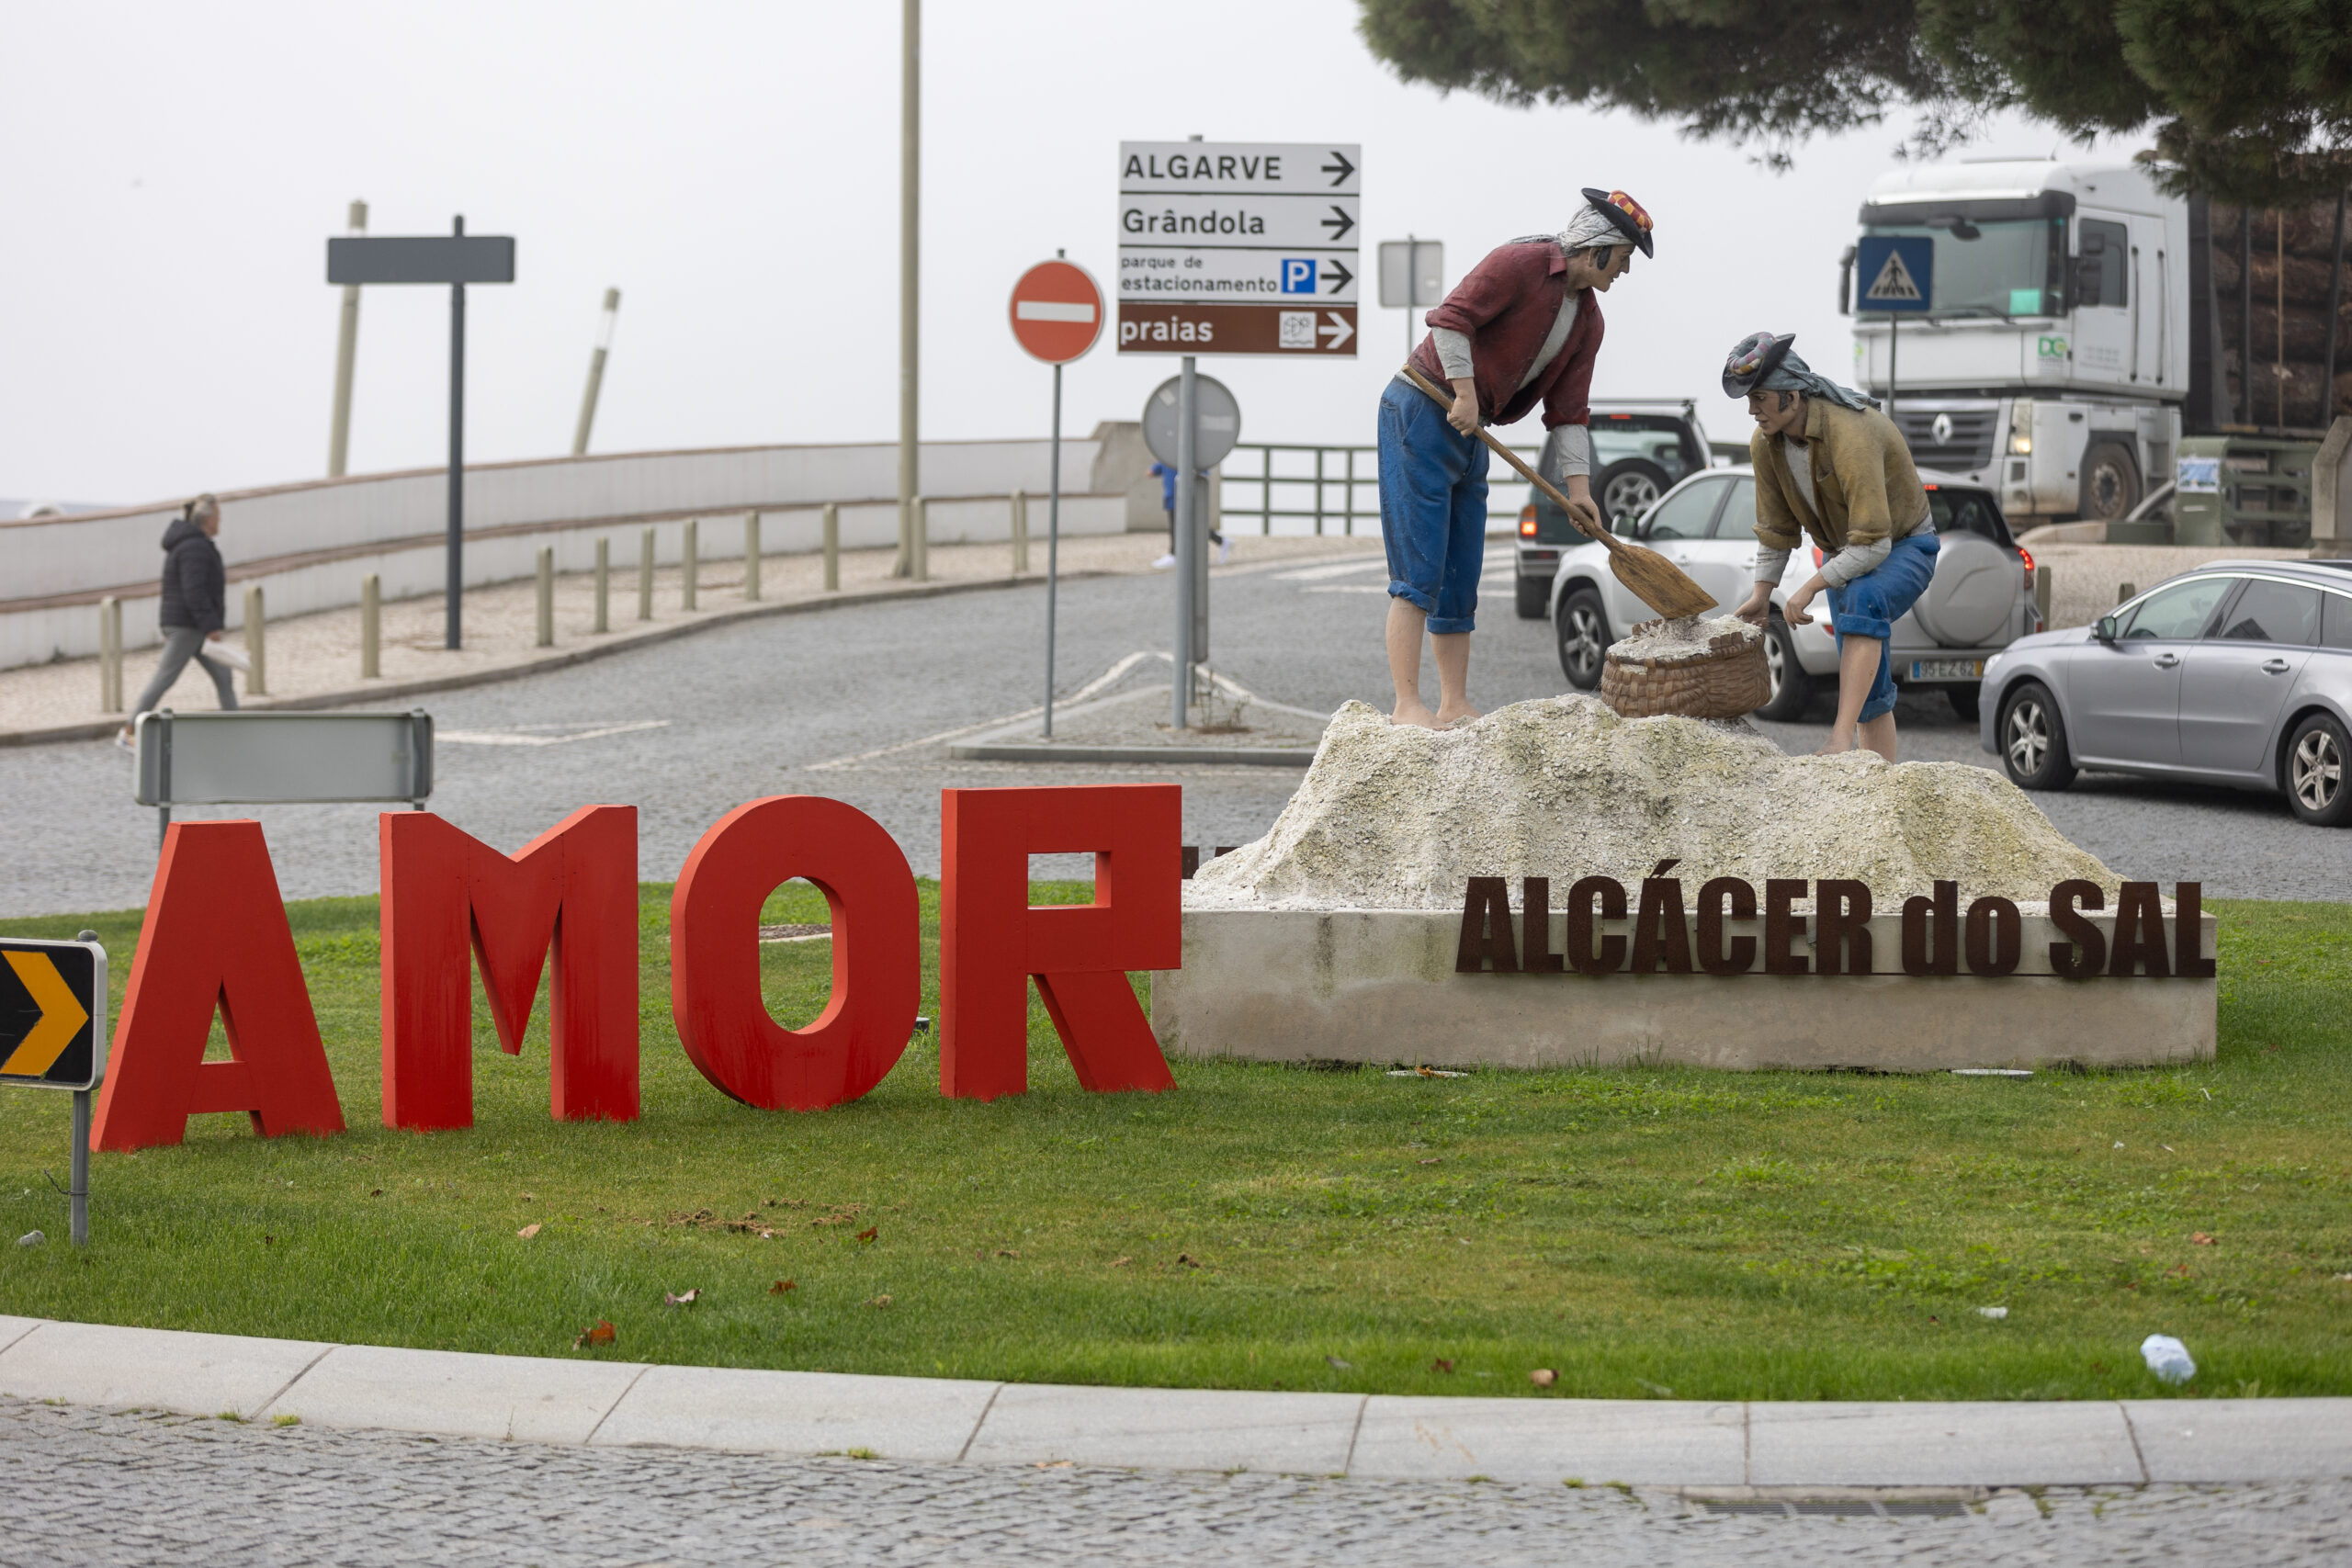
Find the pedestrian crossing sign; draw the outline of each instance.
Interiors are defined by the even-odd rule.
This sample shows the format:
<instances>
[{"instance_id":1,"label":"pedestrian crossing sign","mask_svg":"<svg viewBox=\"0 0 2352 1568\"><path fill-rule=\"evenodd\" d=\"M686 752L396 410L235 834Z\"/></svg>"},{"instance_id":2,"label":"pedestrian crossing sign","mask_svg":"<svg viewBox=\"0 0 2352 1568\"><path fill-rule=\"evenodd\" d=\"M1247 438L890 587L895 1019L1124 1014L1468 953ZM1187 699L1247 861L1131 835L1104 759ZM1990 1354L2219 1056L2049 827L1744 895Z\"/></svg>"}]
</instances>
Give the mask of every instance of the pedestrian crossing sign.
<instances>
[{"instance_id":1,"label":"pedestrian crossing sign","mask_svg":"<svg viewBox=\"0 0 2352 1568\"><path fill-rule=\"evenodd\" d=\"M1934 241L1927 236L1865 235L1857 245L1855 275L1860 286L1855 309L1860 313L1925 313L1931 305Z\"/></svg>"}]
</instances>

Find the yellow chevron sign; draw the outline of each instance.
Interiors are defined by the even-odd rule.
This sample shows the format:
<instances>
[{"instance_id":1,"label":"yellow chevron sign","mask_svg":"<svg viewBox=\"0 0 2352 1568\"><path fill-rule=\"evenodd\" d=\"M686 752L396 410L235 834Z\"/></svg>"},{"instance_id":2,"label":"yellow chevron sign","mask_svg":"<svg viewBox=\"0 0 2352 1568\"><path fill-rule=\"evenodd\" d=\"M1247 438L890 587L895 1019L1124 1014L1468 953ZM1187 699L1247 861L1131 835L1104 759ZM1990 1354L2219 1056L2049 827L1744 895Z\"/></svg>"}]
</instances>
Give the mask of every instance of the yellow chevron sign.
<instances>
[{"instance_id":1,"label":"yellow chevron sign","mask_svg":"<svg viewBox=\"0 0 2352 1568\"><path fill-rule=\"evenodd\" d=\"M104 953L81 942L44 942L0 940L0 957L16 986L0 982L0 1081L28 1082L53 1087L86 1088L97 1077L101 1027L93 1017L104 1011Z\"/></svg>"}]
</instances>

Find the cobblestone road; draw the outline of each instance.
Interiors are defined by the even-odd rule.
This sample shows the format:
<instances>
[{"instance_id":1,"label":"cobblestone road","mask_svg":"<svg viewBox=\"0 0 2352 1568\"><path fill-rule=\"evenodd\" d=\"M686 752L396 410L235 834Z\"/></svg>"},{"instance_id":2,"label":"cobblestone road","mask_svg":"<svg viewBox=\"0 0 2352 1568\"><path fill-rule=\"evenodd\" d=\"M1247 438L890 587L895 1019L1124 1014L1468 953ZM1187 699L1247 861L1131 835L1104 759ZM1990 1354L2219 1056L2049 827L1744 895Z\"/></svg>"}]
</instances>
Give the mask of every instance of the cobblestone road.
<instances>
[{"instance_id":1,"label":"cobblestone road","mask_svg":"<svg viewBox=\"0 0 2352 1568\"><path fill-rule=\"evenodd\" d=\"M762 795L805 790L843 797L880 818L924 874L935 868L940 786L1167 777L1185 785L1187 841L1244 843L1266 830L1298 781L1292 770L1229 766L1157 770L950 762L944 745L914 746L844 764L841 760L1009 716L1037 703L1042 681L1043 589L1024 587L788 616L741 625L560 671L428 699L445 739L433 808L471 832L511 852L583 802L634 802L640 811L642 875L672 877L699 834L729 807ZM2061 829L2128 875L2203 879L2210 896L2339 898L2352 883L2352 833L2305 829L2274 798L2087 774L2072 791L2036 797ZM154 860L154 814L130 804L130 758L102 742L1 750L0 914L131 907L144 899ZM1214 662L1226 673L1276 701L1327 710L1350 697L1383 698L1384 573L1370 555L1355 571L1343 562L1220 574L1215 589ZM1072 691L1127 653L1168 645L1170 582L1161 575L1066 584L1059 616L1061 690ZM375 808L363 807L259 807L288 897L373 892L376 880ZM1547 624L1511 617L1506 576L1493 568L1474 669L1474 696L1487 707L1563 689ZM1984 764L1973 725L1959 722L1940 697L1907 698L1899 712L1907 756ZM1826 703L1804 725L1765 727L1792 750L1818 745Z\"/></svg>"},{"instance_id":2,"label":"cobblestone road","mask_svg":"<svg viewBox=\"0 0 2352 1568\"><path fill-rule=\"evenodd\" d=\"M0 1482L11 1502L0 1560L10 1563L658 1564L1130 1564L1252 1563L1506 1568L1517 1564L2266 1564L2339 1563L2352 1537L2352 1484L2337 1482L2220 1488L2154 1487L2000 1493L1968 1505L1853 1501L1724 1508L1661 1492L1464 1483L1407 1484L1260 1476L934 1465L635 1450L596 1450L123 1414L0 1399Z\"/></svg>"}]
</instances>

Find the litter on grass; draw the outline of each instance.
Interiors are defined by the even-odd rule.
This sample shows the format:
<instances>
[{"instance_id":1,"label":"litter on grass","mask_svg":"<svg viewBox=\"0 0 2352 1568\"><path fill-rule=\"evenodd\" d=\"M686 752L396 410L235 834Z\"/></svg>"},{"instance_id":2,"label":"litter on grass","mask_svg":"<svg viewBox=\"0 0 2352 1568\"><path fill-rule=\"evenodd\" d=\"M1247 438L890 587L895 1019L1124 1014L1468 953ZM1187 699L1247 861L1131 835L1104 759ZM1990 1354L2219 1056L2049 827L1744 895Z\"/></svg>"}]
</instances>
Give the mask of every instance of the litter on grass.
<instances>
[{"instance_id":1,"label":"litter on grass","mask_svg":"<svg viewBox=\"0 0 2352 1568\"><path fill-rule=\"evenodd\" d=\"M2196 1374L2196 1365L2182 1341L2176 1337L2159 1334L2152 1334L2143 1340L2141 1349L2148 1369L2162 1382L2171 1384L2186 1383Z\"/></svg>"},{"instance_id":2,"label":"litter on grass","mask_svg":"<svg viewBox=\"0 0 2352 1568\"><path fill-rule=\"evenodd\" d=\"M2018 1069L1962 1067L1949 1070L1954 1076L1982 1077L2021 1079L2034 1077L2031 1069Z\"/></svg>"},{"instance_id":3,"label":"litter on grass","mask_svg":"<svg viewBox=\"0 0 2352 1568\"><path fill-rule=\"evenodd\" d=\"M700 1292L698 1288L691 1288L682 1293L664 1292L664 1303L671 1307L689 1306L698 1301Z\"/></svg>"},{"instance_id":4,"label":"litter on grass","mask_svg":"<svg viewBox=\"0 0 2352 1568\"><path fill-rule=\"evenodd\" d=\"M2005 1306L1983 1306L1975 1309L1979 1315L1991 1320L2003 1320L2008 1315L2008 1309Z\"/></svg>"},{"instance_id":5,"label":"litter on grass","mask_svg":"<svg viewBox=\"0 0 2352 1568\"><path fill-rule=\"evenodd\" d=\"M1385 1076L1403 1077L1462 1078L1470 1075L1461 1071L1430 1068L1421 1066L1408 1068L1390 1069Z\"/></svg>"},{"instance_id":6,"label":"litter on grass","mask_svg":"<svg viewBox=\"0 0 2352 1568\"><path fill-rule=\"evenodd\" d=\"M44 1244L46 1239L44 1233L39 1230L34 1230L18 1238L17 1243L18 1247L31 1247Z\"/></svg>"}]
</instances>

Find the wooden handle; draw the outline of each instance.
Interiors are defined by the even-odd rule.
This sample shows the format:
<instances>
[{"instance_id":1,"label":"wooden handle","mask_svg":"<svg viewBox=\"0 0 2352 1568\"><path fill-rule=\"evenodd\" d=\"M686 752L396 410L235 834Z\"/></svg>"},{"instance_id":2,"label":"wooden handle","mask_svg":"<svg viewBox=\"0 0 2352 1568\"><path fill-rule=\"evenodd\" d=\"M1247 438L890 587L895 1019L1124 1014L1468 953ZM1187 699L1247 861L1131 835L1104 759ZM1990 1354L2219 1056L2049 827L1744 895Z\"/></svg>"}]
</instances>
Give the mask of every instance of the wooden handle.
<instances>
[{"instance_id":1,"label":"wooden handle","mask_svg":"<svg viewBox=\"0 0 2352 1568\"><path fill-rule=\"evenodd\" d=\"M1604 529L1596 530L1588 525L1565 494L1546 480L1482 425L1476 432L1483 443L1555 502L1579 530L1614 553L1623 549L1623 545ZM1408 361L1403 367L1403 374L1419 389L1434 400L1450 410L1453 400L1430 381Z\"/></svg>"}]
</instances>

